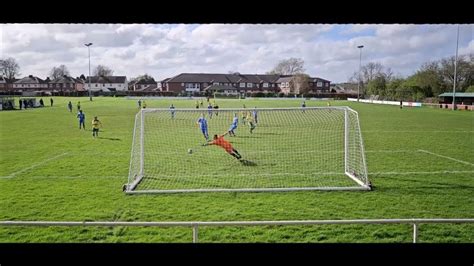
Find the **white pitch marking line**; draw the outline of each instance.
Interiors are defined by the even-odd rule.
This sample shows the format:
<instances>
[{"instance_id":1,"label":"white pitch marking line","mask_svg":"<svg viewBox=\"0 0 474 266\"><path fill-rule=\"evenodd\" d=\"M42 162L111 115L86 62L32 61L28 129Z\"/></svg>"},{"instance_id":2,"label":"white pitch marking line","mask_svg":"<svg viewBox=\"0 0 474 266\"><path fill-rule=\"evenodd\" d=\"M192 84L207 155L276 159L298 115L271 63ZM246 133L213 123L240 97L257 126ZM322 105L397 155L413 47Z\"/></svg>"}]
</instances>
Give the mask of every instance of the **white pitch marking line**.
<instances>
[{"instance_id":1,"label":"white pitch marking line","mask_svg":"<svg viewBox=\"0 0 474 266\"><path fill-rule=\"evenodd\" d=\"M27 176L27 178L38 179L42 178L46 179L50 178L55 179L69 179L88 178L105 178L110 179L115 178L126 179L127 175L123 175L121 176ZM9 178L9 176L0 176L0 178Z\"/></svg>"},{"instance_id":2,"label":"white pitch marking line","mask_svg":"<svg viewBox=\"0 0 474 266\"><path fill-rule=\"evenodd\" d=\"M427 153L429 154L443 158L444 158L454 161L469 165L474 166L474 164L472 163L460 160L450 157L434 153L424 150L420 149L417 151Z\"/></svg>"},{"instance_id":3,"label":"white pitch marking line","mask_svg":"<svg viewBox=\"0 0 474 266\"><path fill-rule=\"evenodd\" d=\"M8 176L4 177L7 178L12 178L16 175L34 168L46 163L57 158L67 155L68 154L67 152L62 154L61 154L47 159L38 163L34 164L31 166L23 169L19 171L13 173Z\"/></svg>"},{"instance_id":4,"label":"white pitch marking line","mask_svg":"<svg viewBox=\"0 0 474 266\"><path fill-rule=\"evenodd\" d=\"M371 175L414 175L418 174L422 175L437 174L457 174L470 173L474 173L474 171L451 171L448 170L444 171L428 171L408 172L373 172L369 173L369 177Z\"/></svg>"}]
</instances>

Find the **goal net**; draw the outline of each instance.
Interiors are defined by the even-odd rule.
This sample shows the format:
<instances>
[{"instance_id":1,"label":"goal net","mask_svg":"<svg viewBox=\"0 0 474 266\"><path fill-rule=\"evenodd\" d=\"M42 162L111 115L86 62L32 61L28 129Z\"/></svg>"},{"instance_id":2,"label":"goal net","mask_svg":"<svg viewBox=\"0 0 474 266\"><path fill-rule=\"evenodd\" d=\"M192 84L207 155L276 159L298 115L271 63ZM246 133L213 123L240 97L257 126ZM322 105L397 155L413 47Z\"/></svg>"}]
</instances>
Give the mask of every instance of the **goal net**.
<instances>
[{"instance_id":1,"label":"goal net","mask_svg":"<svg viewBox=\"0 0 474 266\"><path fill-rule=\"evenodd\" d=\"M309 107L305 108L221 109L217 110L197 109L142 109L135 117L134 131L128 182L124 187L125 193L165 193L188 192L247 191L337 190L370 190L370 184L368 179L362 138L357 112L347 107ZM200 122L202 116L206 120L207 128ZM237 125L235 129L229 133L233 123ZM213 135L224 136L215 141ZM204 138L207 132L209 139Z\"/></svg>"}]
</instances>

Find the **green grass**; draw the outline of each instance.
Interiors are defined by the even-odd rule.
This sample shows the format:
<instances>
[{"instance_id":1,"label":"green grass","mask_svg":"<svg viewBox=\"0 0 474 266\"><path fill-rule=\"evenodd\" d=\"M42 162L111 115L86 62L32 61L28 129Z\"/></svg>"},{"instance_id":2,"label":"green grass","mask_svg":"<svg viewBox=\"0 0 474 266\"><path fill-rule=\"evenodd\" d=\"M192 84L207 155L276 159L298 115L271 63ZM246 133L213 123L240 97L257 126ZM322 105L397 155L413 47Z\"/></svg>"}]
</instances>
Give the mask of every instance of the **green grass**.
<instances>
[{"instance_id":1,"label":"green grass","mask_svg":"<svg viewBox=\"0 0 474 266\"><path fill-rule=\"evenodd\" d=\"M0 112L0 220L143 221L199 221L393 218L474 218L474 113L424 108L414 109L333 101L332 105L347 105L359 112L367 159L369 178L376 188L370 192L290 192L268 193L202 193L159 195L126 195L120 190L127 180L134 119L137 108L136 101L117 98L99 98L90 103L86 98L55 98L55 106L38 109ZM285 226L200 228L199 242L411 242L410 225L322 225L318 226ZM191 242L192 235L189 228L128 228L0 227L0 242ZM474 242L474 224L454 225L420 225L420 242ZM261 100L218 100L220 108L241 107L244 102L247 107L299 107L300 100ZM75 112L69 113L65 105L70 99L75 105L79 99L86 116L86 131L79 130ZM103 124L99 139L93 139L89 122L96 114ZM171 100L147 100L147 107L168 107ZM194 100L172 100L177 108L194 108ZM325 106L326 102L307 101L307 106ZM422 150L456 159L464 163L426 153Z\"/></svg>"}]
</instances>

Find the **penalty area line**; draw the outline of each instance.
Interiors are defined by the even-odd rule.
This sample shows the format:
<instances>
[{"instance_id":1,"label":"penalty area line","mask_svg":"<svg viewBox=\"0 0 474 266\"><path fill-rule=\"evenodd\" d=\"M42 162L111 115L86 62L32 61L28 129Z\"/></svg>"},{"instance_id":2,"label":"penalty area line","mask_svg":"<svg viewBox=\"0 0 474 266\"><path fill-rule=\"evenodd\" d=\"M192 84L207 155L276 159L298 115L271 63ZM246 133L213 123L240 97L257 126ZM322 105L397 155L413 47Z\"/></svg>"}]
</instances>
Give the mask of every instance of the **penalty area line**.
<instances>
[{"instance_id":1,"label":"penalty area line","mask_svg":"<svg viewBox=\"0 0 474 266\"><path fill-rule=\"evenodd\" d=\"M461 163L469 165L474 166L474 164L469 162L464 161L447 156L442 155L430 152L431 151L427 151L425 150L420 149L417 151L433 155L439 157L447 159Z\"/></svg>"},{"instance_id":2,"label":"penalty area line","mask_svg":"<svg viewBox=\"0 0 474 266\"><path fill-rule=\"evenodd\" d=\"M42 161L32 165L26 168L24 168L7 176L1 177L4 178L12 178L17 175L24 172L35 168L48 162L56 159L63 156L67 155L69 153L65 152L67 153L60 154Z\"/></svg>"}]
</instances>

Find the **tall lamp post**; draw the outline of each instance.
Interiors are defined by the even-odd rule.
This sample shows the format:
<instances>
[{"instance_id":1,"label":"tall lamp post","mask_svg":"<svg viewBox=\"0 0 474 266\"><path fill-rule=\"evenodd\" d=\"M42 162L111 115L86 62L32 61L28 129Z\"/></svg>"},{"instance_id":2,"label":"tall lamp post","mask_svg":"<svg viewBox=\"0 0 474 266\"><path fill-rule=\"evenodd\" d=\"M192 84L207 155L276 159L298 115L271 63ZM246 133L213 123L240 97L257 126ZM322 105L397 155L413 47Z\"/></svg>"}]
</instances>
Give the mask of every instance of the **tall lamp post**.
<instances>
[{"instance_id":1,"label":"tall lamp post","mask_svg":"<svg viewBox=\"0 0 474 266\"><path fill-rule=\"evenodd\" d=\"M364 47L363 45L360 45L356 47L359 48L360 52L359 69L359 75L358 86L358 90L357 101L359 101L360 95L360 90L361 74L361 56L362 48Z\"/></svg>"},{"instance_id":2,"label":"tall lamp post","mask_svg":"<svg viewBox=\"0 0 474 266\"><path fill-rule=\"evenodd\" d=\"M91 77L90 60L90 46L94 44L92 43L86 43L88 44L83 44L88 47L89 61L89 91L88 89L90 101L92 101L91 88Z\"/></svg>"},{"instance_id":3,"label":"tall lamp post","mask_svg":"<svg viewBox=\"0 0 474 266\"><path fill-rule=\"evenodd\" d=\"M456 53L455 57L454 74L453 91L453 95L452 110L456 110L455 104L456 106L455 99L456 84L457 76L457 66L458 52L459 34L459 26L458 24L457 33L457 38Z\"/></svg>"}]
</instances>

